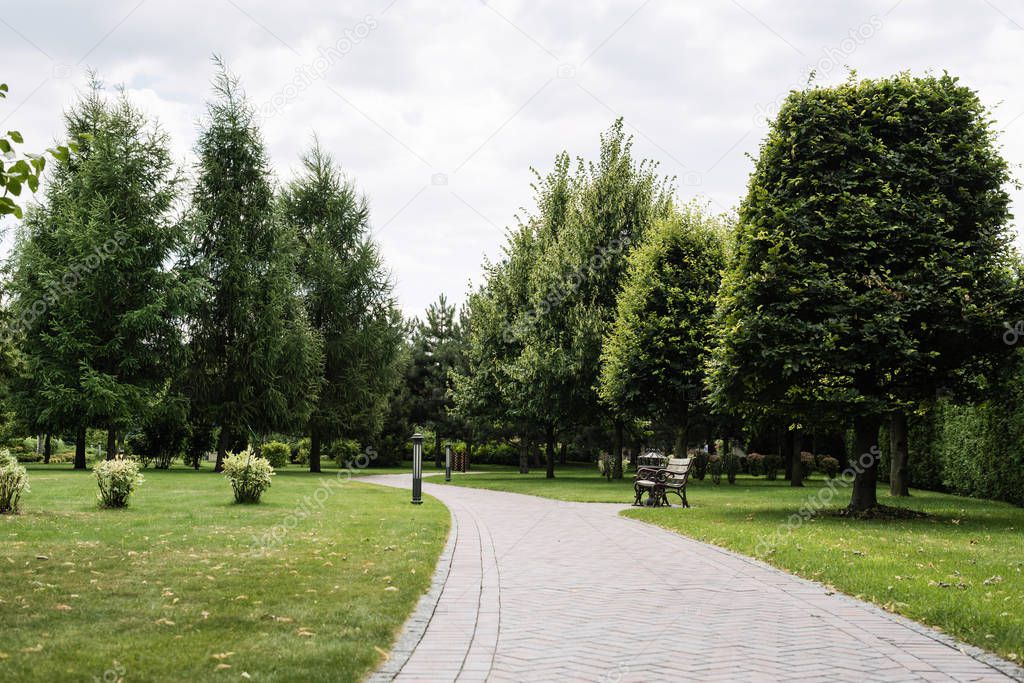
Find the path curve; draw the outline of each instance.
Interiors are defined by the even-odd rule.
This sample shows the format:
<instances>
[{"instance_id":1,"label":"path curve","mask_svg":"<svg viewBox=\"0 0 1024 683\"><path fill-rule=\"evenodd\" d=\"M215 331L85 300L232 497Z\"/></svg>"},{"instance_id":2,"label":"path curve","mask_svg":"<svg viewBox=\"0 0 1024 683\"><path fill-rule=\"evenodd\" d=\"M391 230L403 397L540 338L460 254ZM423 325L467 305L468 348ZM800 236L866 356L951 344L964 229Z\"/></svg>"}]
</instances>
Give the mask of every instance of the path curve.
<instances>
[{"instance_id":1,"label":"path curve","mask_svg":"<svg viewBox=\"0 0 1024 683\"><path fill-rule=\"evenodd\" d=\"M1024 670L906 619L839 593L830 595L823 586L780 571L757 561L617 514L624 505L565 502L525 495L426 483L423 490L441 501L453 512L452 532L436 574L434 588L422 599L390 658L371 681L594 681L604 683L635 681L1024 681ZM410 475L361 476L363 482L410 488Z\"/></svg>"}]
</instances>

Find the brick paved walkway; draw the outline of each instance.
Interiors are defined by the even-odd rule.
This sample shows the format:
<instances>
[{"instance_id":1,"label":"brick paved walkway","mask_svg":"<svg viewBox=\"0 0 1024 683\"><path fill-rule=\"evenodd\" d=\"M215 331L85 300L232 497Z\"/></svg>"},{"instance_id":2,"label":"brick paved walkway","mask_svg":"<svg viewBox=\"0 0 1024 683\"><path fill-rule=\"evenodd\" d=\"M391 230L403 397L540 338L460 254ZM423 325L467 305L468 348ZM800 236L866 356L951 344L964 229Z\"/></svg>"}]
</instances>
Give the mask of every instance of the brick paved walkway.
<instances>
[{"instance_id":1,"label":"brick paved walkway","mask_svg":"<svg viewBox=\"0 0 1024 683\"><path fill-rule=\"evenodd\" d=\"M426 484L424 490L447 505L453 514L452 534L437 571L434 588L420 603L390 658L371 681L597 681L607 683L634 681L988 681L1021 680L1022 670L900 617L840 594L829 595L821 585L786 574L756 561L616 514L622 505L569 503L510 493ZM409 475L366 476L361 481L409 488Z\"/></svg>"}]
</instances>

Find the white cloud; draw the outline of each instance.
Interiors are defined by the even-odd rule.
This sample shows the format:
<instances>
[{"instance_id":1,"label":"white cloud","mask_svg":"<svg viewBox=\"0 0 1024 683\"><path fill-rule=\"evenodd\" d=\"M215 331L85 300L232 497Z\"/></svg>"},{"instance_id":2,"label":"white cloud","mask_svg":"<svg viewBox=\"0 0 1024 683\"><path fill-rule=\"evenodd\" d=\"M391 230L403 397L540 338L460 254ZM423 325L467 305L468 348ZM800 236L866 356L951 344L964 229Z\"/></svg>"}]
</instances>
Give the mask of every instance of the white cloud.
<instances>
[{"instance_id":1,"label":"white cloud","mask_svg":"<svg viewBox=\"0 0 1024 683\"><path fill-rule=\"evenodd\" d=\"M366 0L330 5L312 0L276 3L265 0L185 0L171 4L127 0L98 4L39 1L5 8L0 31L0 77L13 88L0 113L35 146L47 145L62 132L62 113L85 82L84 65L95 67L107 83L124 83L139 104L156 116L173 137L176 155L187 161L209 89L211 52L221 53L241 79L254 105L278 99L301 73L315 72L264 125L264 135L280 179L289 178L314 131L370 198L377 233L406 312L418 313L442 291L461 301L469 279L479 279L482 255L498 256L505 227L531 198L529 165L545 170L559 150L593 156L599 134L620 113L637 136L636 152L661 161L663 172L679 177L679 195L709 197L719 209L734 206L744 193L750 161L765 130L760 119L816 66L823 83L846 78L846 65L868 77L906 70L957 73L994 109L1006 157L1013 164L1024 162L1024 94L1017 66L1024 61L1024 11L1009 3L903 0L779 4L765 0L711 3L630 0L576 1L555 4L514 1L439 3L422 0ZM868 38L852 44L847 38L874 18L880 23ZM326 69L318 69L316 59L333 48L337 53ZM431 184L437 173L447 175L447 185Z\"/></svg>"}]
</instances>

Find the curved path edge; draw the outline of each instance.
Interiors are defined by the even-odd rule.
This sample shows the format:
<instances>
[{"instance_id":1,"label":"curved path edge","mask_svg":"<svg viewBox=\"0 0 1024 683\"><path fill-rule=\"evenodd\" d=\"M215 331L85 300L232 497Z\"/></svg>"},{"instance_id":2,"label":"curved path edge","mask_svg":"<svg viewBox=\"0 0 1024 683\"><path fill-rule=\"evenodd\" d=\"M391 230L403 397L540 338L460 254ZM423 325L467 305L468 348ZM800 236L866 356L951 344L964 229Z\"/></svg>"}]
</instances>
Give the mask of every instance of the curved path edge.
<instances>
[{"instance_id":1,"label":"curved path edge","mask_svg":"<svg viewBox=\"0 0 1024 683\"><path fill-rule=\"evenodd\" d=\"M428 591L422 596L388 658L368 681L517 681L556 680L622 683L629 681L1024 681L1024 668L932 628L740 553L696 540L659 526L617 514L629 508L627 504L575 503L499 491L427 484L425 490L449 509L453 523ZM410 475L360 476L362 482L408 489Z\"/></svg>"}]
</instances>

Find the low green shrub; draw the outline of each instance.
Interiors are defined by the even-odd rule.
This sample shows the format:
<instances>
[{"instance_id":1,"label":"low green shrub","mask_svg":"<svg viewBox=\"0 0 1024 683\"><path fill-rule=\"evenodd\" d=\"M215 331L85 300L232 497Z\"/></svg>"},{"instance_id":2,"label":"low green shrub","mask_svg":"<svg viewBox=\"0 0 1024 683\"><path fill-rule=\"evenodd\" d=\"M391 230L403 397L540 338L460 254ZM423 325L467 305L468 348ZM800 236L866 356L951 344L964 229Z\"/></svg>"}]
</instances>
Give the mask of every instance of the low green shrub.
<instances>
[{"instance_id":1,"label":"low green shrub","mask_svg":"<svg viewBox=\"0 0 1024 683\"><path fill-rule=\"evenodd\" d=\"M781 456L774 453L764 455L763 466L765 474L767 480L777 480L778 476L778 471L782 468L784 464Z\"/></svg>"},{"instance_id":2,"label":"low green shrub","mask_svg":"<svg viewBox=\"0 0 1024 683\"><path fill-rule=\"evenodd\" d=\"M23 451L17 453L17 461L24 463L33 463L40 462L44 459L44 455L31 451Z\"/></svg>"},{"instance_id":3,"label":"low green shrub","mask_svg":"<svg viewBox=\"0 0 1024 683\"><path fill-rule=\"evenodd\" d=\"M800 462L802 473L802 479L809 479L815 470L816 460L814 454L803 450L800 454Z\"/></svg>"},{"instance_id":4,"label":"low green shrub","mask_svg":"<svg viewBox=\"0 0 1024 683\"><path fill-rule=\"evenodd\" d=\"M730 452L723 455L724 463L724 468L727 478L728 484L735 484L738 472L740 471L741 465L741 456L734 452Z\"/></svg>"},{"instance_id":5,"label":"low green shrub","mask_svg":"<svg viewBox=\"0 0 1024 683\"><path fill-rule=\"evenodd\" d=\"M752 452L746 455L746 461L748 473L753 476L759 476L765 473L764 467L765 455L756 452Z\"/></svg>"},{"instance_id":6,"label":"low green shrub","mask_svg":"<svg viewBox=\"0 0 1024 683\"><path fill-rule=\"evenodd\" d=\"M288 444L278 441L270 441L263 445L261 452L262 457L275 469L286 467L291 454L291 450Z\"/></svg>"},{"instance_id":7,"label":"low green shrub","mask_svg":"<svg viewBox=\"0 0 1024 683\"><path fill-rule=\"evenodd\" d=\"M16 514L19 510L20 498L22 494L30 491L27 471L10 453L9 449L3 449L0 453L0 514Z\"/></svg>"},{"instance_id":8,"label":"low green shrub","mask_svg":"<svg viewBox=\"0 0 1024 683\"><path fill-rule=\"evenodd\" d=\"M703 481L707 473L709 462L709 455L702 451L689 451L688 455L693 458L692 466L693 472L693 476L699 481Z\"/></svg>"},{"instance_id":9,"label":"low green shrub","mask_svg":"<svg viewBox=\"0 0 1024 683\"><path fill-rule=\"evenodd\" d=\"M143 479L138 461L131 459L118 458L111 460L102 460L96 463L93 470L99 489L98 501L101 508L120 508L127 507L129 498L138 484L142 483Z\"/></svg>"},{"instance_id":10,"label":"low green shrub","mask_svg":"<svg viewBox=\"0 0 1024 683\"><path fill-rule=\"evenodd\" d=\"M338 439L333 442L330 452L331 456L335 461L339 467L345 467L354 462L361 451L360 445L357 441L350 439Z\"/></svg>"},{"instance_id":11,"label":"low green shrub","mask_svg":"<svg viewBox=\"0 0 1024 683\"><path fill-rule=\"evenodd\" d=\"M254 456L249 450L240 453L231 455L225 458L223 464L224 473L231 483L236 503L247 504L254 504L259 503L262 495L271 485L271 479L275 474L274 469L266 459Z\"/></svg>"},{"instance_id":12,"label":"low green shrub","mask_svg":"<svg viewBox=\"0 0 1024 683\"><path fill-rule=\"evenodd\" d=\"M820 471L827 475L828 479L833 479L837 476L839 469L839 461L835 458L827 455L819 458L819 467Z\"/></svg>"},{"instance_id":13,"label":"low green shrub","mask_svg":"<svg viewBox=\"0 0 1024 683\"><path fill-rule=\"evenodd\" d=\"M720 481L720 477L724 469L724 464L722 456L717 453L708 456L709 461L708 464L708 470L711 475L714 483L719 485Z\"/></svg>"}]
</instances>

